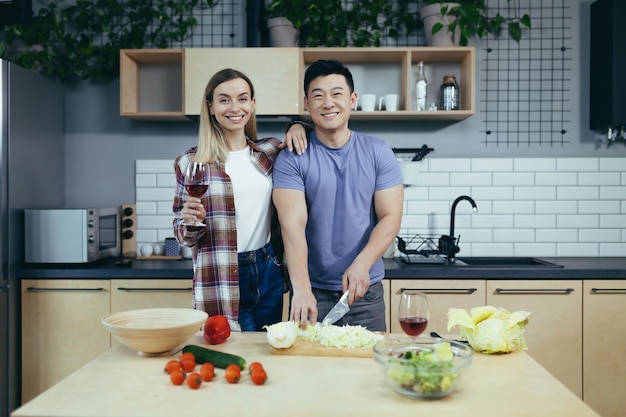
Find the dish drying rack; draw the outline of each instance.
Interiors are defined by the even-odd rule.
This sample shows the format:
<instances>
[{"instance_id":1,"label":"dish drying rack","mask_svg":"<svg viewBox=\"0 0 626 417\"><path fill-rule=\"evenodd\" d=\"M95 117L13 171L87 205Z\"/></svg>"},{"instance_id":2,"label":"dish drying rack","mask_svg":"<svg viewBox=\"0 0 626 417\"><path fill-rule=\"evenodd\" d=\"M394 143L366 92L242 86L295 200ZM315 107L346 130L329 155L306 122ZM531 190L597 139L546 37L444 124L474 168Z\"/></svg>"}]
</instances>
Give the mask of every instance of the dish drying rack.
<instances>
[{"instance_id":1,"label":"dish drying rack","mask_svg":"<svg viewBox=\"0 0 626 417\"><path fill-rule=\"evenodd\" d=\"M444 264L447 260L447 256L440 251L438 245L438 240L440 236L420 234L411 234L413 235L396 236L397 242L397 247L400 253L401 260L410 264Z\"/></svg>"}]
</instances>

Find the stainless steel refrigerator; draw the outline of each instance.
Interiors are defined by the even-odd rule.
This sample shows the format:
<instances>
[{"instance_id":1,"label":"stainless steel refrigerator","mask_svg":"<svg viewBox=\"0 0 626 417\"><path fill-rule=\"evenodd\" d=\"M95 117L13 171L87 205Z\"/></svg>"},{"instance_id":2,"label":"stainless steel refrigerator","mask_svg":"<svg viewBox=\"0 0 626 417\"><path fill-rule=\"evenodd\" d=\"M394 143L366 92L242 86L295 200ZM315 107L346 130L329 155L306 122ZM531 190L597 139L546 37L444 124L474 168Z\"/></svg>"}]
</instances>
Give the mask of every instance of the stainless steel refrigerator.
<instances>
[{"instance_id":1,"label":"stainless steel refrigerator","mask_svg":"<svg viewBox=\"0 0 626 417\"><path fill-rule=\"evenodd\" d=\"M64 206L64 177L65 157L63 128L64 124L64 107L63 86L45 77L0 59L0 260L2 268L0 272L0 416L4 417L20 405L20 370L21 366L20 343L20 286L18 270L24 259L23 212L24 208L56 208Z\"/></svg>"}]
</instances>

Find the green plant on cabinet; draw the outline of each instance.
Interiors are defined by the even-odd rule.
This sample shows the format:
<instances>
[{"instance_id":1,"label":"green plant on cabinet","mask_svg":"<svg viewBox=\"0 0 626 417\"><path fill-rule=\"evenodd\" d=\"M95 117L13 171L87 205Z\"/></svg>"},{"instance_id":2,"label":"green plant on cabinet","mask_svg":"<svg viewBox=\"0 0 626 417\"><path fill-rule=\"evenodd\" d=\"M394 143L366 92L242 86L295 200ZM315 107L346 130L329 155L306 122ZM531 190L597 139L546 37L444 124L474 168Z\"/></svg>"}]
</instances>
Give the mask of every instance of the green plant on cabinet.
<instances>
[{"instance_id":1,"label":"green plant on cabinet","mask_svg":"<svg viewBox=\"0 0 626 417\"><path fill-rule=\"evenodd\" d=\"M0 57L7 60L65 82L78 79L111 80L119 75L119 49L167 48L190 37L197 22L193 11L212 7L220 0L170 0L166 2L157 2L150 0L128 0L124 1L110 0L79 0L67 6L62 0L47 0L28 23L5 26L0 33Z\"/></svg>"}]
</instances>

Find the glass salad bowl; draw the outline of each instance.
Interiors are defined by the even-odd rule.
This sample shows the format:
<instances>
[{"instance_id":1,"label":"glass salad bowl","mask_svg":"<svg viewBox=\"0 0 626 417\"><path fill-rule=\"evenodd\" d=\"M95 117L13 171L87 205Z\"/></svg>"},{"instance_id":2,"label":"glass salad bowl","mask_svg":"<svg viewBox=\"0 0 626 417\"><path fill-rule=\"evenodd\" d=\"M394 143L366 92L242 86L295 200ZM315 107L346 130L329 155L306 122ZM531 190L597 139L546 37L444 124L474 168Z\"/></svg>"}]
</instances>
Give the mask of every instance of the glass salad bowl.
<instances>
[{"instance_id":1,"label":"glass salad bowl","mask_svg":"<svg viewBox=\"0 0 626 417\"><path fill-rule=\"evenodd\" d=\"M464 371L469 367L472 361L473 351L471 347L463 343L428 337L420 337L416 338L392 338L378 343L373 347L374 359L383 366L385 379L396 392L411 398L434 399L444 397L453 392L456 388Z\"/></svg>"}]
</instances>

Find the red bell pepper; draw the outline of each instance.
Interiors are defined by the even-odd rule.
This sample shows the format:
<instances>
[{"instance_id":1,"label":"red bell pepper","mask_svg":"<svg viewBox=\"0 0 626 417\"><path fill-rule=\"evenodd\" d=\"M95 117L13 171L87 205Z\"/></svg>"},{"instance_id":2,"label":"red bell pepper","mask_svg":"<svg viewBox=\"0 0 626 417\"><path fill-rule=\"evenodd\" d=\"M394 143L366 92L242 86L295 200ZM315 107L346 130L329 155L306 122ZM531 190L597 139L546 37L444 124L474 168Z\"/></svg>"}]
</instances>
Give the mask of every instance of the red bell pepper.
<instances>
[{"instance_id":1,"label":"red bell pepper","mask_svg":"<svg viewBox=\"0 0 626 417\"><path fill-rule=\"evenodd\" d=\"M219 315L215 315L209 317L206 321L204 327L204 333L203 335L206 342L212 345L219 344L225 342L231 334L231 330L228 321L225 316Z\"/></svg>"}]
</instances>

